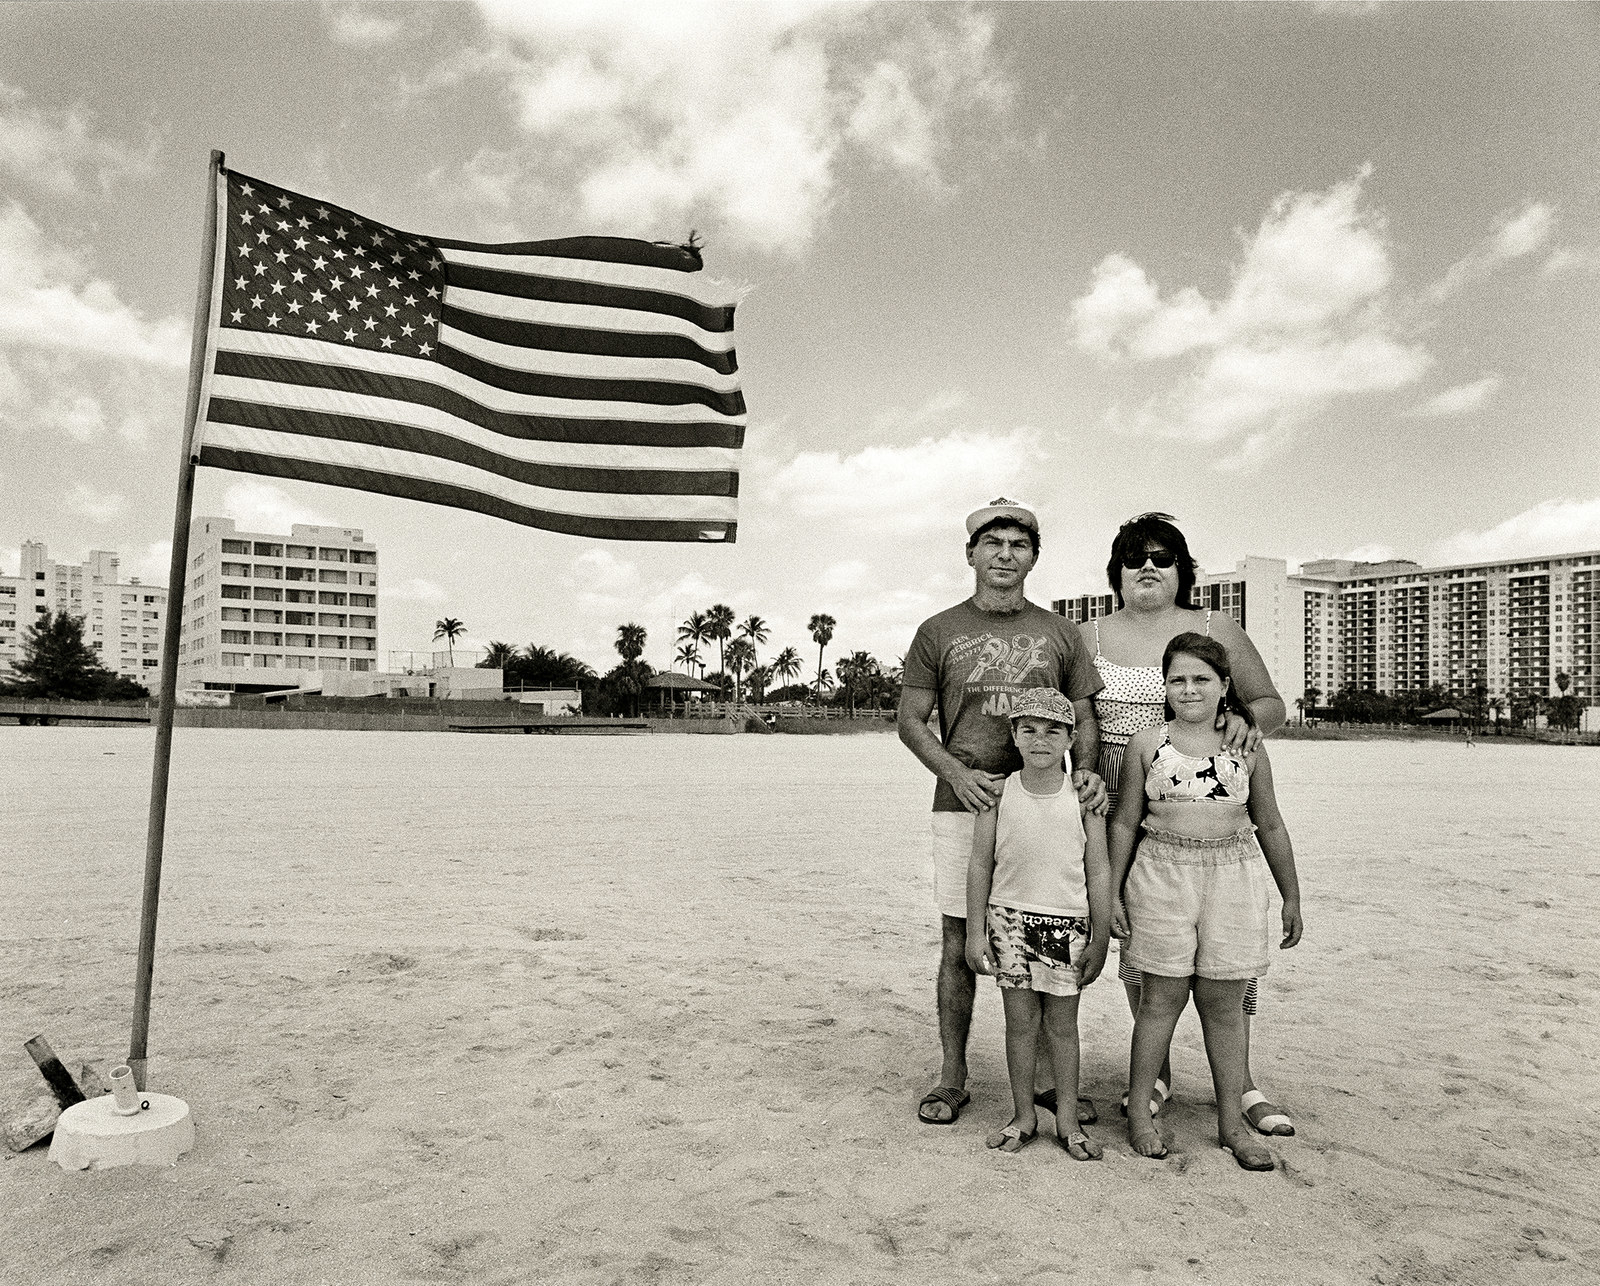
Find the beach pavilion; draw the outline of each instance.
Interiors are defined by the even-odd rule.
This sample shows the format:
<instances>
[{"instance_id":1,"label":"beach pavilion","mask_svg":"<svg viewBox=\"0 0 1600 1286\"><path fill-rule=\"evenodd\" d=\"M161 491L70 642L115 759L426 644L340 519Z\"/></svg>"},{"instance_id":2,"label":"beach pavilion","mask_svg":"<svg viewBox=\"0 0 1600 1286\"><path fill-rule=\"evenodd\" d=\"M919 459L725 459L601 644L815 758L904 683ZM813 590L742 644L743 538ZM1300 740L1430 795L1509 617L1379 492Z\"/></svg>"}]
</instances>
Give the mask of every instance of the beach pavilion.
<instances>
[{"instance_id":1,"label":"beach pavilion","mask_svg":"<svg viewBox=\"0 0 1600 1286\"><path fill-rule=\"evenodd\" d=\"M656 708L665 714L672 707L686 704L693 699L692 694L699 693L721 694L720 686L687 675L669 671L655 673L643 683L647 691L654 690L657 694Z\"/></svg>"}]
</instances>

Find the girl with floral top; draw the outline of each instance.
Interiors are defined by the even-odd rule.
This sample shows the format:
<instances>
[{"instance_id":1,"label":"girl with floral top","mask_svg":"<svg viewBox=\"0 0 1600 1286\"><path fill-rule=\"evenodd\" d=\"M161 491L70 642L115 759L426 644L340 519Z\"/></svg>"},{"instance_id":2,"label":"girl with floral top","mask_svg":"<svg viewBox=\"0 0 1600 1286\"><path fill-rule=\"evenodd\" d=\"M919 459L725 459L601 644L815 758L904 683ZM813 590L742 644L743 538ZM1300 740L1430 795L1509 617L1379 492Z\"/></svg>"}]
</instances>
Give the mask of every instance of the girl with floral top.
<instances>
[{"instance_id":1,"label":"girl with floral top","mask_svg":"<svg viewBox=\"0 0 1600 1286\"><path fill-rule=\"evenodd\" d=\"M1127 744L1121 790L1109 837L1114 935L1125 940L1124 954L1144 976L1132 1045L1128 1114L1130 1142L1142 1156L1164 1157L1167 1149L1150 1110L1157 1076L1191 989L1201 1020L1218 1108L1218 1140L1246 1170L1271 1170L1274 1157L1232 1105L1241 1102L1245 1076L1244 990L1269 965L1269 874L1283 900L1281 949L1295 946L1301 935L1300 899L1292 847L1275 799L1270 763L1264 745L1244 754L1227 746L1225 732L1231 716L1251 717L1234 693L1227 650L1213 638L1186 632L1169 641L1163 657L1167 722L1135 734Z\"/></svg>"}]
</instances>

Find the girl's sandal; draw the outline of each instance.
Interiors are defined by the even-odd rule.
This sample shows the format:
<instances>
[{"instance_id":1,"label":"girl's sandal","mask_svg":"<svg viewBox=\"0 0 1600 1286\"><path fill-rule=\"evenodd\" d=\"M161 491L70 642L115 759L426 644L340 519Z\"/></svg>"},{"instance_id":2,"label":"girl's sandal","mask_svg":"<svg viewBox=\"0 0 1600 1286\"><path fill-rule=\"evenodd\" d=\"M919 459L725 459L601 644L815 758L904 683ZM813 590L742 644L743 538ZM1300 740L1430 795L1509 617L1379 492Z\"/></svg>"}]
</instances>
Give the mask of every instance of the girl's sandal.
<instances>
[{"instance_id":1,"label":"girl's sandal","mask_svg":"<svg viewBox=\"0 0 1600 1286\"><path fill-rule=\"evenodd\" d=\"M1006 1153L1014 1153L1019 1151L1036 1137L1036 1129L1025 1132L1013 1124L1009 1124L986 1139L986 1147Z\"/></svg>"},{"instance_id":2,"label":"girl's sandal","mask_svg":"<svg viewBox=\"0 0 1600 1286\"><path fill-rule=\"evenodd\" d=\"M1103 1156L1103 1149L1101 1145L1081 1131L1072 1131L1067 1137L1058 1139L1073 1161L1083 1161L1101 1160Z\"/></svg>"},{"instance_id":3,"label":"girl's sandal","mask_svg":"<svg viewBox=\"0 0 1600 1286\"><path fill-rule=\"evenodd\" d=\"M1171 1098L1171 1092L1166 1082L1158 1077L1155 1082L1155 1089L1157 1097L1150 1100L1150 1110L1152 1117L1157 1116L1165 1105ZM1128 1093L1125 1089L1121 1096L1120 1111L1122 1116L1127 1117L1128 1099Z\"/></svg>"}]
</instances>

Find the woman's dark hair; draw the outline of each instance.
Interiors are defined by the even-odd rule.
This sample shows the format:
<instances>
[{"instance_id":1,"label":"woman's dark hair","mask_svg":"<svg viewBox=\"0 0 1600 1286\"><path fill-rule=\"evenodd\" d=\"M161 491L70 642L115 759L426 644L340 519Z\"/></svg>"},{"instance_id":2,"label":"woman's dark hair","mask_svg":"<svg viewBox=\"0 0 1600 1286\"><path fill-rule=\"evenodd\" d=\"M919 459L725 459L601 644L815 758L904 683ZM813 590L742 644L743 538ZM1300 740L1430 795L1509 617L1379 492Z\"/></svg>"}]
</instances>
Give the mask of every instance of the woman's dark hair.
<instances>
[{"instance_id":1,"label":"woman's dark hair","mask_svg":"<svg viewBox=\"0 0 1600 1286\"><path fill-rule=\"evenodd\" d=\"M1162 661L1162 673L1165 680L1175 656L1186 655L1202 661L1228 682L1227 689L1219 703L1214 725L1219 731L1223 727L1227 713L1237 713L1250 727L1256 724L1249 708L1238 696L1232 675L1226 648L1213 637L1187 631L1176 636L1167 644ZM1169 701L1164 707L1165 718L1170 721L1176 718Z\"/></svg>"},{"instance_id":2,"label":"woman's dark hair","mask_svg":"<svg viewBox=\"0 0 1600 1286\"><path fill-rule=\"evenodd\" d=\"M1176 606L1187 609L1192 606L1191 594L1196 580L1196 569L1184 536L1174 524L1170 515L1151 511L1131 518L1120 527L1113 543L1107 567L1107 578L1118 608L1124 606L1121 588L1122 561L1124 556L1143 555L1147 544L1156 544L1174 555L1178 579Z\"/></svg>"}]
</instances>

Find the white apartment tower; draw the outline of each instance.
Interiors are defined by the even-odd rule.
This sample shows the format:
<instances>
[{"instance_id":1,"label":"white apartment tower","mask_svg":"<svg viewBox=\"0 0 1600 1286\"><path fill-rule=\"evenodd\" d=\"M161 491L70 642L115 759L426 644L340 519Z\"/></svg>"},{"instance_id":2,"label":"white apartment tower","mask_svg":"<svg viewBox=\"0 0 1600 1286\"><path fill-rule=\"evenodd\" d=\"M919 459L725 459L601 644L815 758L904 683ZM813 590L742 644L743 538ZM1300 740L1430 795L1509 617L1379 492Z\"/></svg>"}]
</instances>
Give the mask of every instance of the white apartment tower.
<instances>
[{"instance_id":1,"label":"white apartment tower","mask_svg":"<svg viewBox=\"0 0 1600 1286\"><path fill-rule=\"evenodd\" d=\"M1196 605L1229 612L1248 632L1290 709L1314 687L1317 705L1344 688L1393 694L1438 686L1462 694L1481 686L1489 696L1549 698L1559 694L1558 675L1566 675L1569 692L1588 706L1600 702L1600 550L1575 553L1425 568L1407 559L1372 563L1333 559L1308 562L1291 575L1285 560L1248 557L1230 572L1197 575ZM1055 600L1053 609L1080 622L1108 614L1115 604L1110 593Z\"/></svg>"},{"instance_id":2,"label":"white apartment tower","mask_svg":"<svg viewBox=\"0 0 1600 1286\"><path fill-rule=\"evenodd\" d=\"M378 553L359 529L295 524L288 536L238 531L232 518L198 517L191 523L189 561L179 649L179 686L251 692L312 685L316 672L376 670Z\"/></svg>"},{"instance_id":3,"label":"white apartment tower","mask_svg":"<svg viewBox=\"0 0 1600 1286\"><path fill-rule=\"evenodd\" d=\"M66 613L84 619L84 637L106 668L155 691L158 684L167 596L165 587L142 584L138 578L121 581L119 556L115 551L93 550L82 564L59 563L49 557L47 547L39 541L23 541L18 577L0 577L0 672L9 671L20 654L24 632L44 613Z\"/></svg>"}]
</instances>

